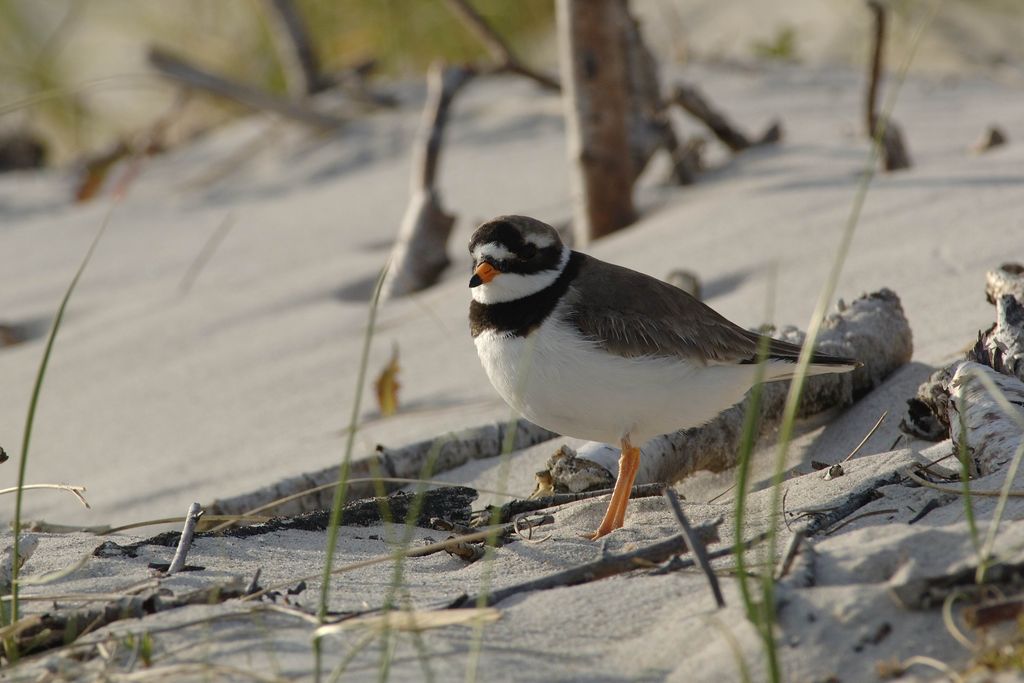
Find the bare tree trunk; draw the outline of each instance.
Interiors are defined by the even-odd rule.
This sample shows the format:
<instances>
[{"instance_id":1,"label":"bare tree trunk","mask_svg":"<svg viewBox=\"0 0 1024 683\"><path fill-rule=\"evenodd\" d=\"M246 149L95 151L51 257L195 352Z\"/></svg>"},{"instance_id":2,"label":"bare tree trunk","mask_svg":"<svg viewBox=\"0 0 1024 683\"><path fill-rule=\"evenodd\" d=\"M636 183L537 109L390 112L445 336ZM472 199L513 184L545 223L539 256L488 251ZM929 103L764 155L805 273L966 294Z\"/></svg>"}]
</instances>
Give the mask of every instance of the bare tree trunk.
<instances>
[{"instance_id":1,"label":"bare tree trunk","mask_svg":"<svg viewBox=\"0 0 1024 683\"><path fill-rule=\"evenodd\" d=\"M283 64L289 93L293 99L302 99L323 89L325 83L321 77L320 65L308 29L294 0L266 0L273 29L275 43Z\"/></svg>"},{"instance_id":2,"label":"bare tree trunk","mask_svg":"<svg viewBox=\"0 0 1024 683\"><path fill-rule=\"evenodd\" d=\"M634 173L628 129L630 113L630 93L627 40L630 18L626 0L557 0L560 60L566 116L569 155L574 181L574 229L577 246L629 225L636 218L631 195Z\"/></svg>"}]
</instances>

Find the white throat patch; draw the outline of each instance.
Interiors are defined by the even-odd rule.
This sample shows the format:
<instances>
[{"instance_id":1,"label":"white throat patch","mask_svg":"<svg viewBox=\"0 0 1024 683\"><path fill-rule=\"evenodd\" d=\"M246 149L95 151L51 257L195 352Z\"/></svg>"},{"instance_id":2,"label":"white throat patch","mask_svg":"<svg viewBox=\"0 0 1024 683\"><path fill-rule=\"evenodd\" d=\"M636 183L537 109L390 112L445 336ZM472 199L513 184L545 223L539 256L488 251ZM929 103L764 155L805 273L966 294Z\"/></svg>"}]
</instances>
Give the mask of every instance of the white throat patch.
<instances>
[{"instance_id":1,"label":"white throat patch","mask_svg":"<svg viewBox=\"0 0 1024 683\"><path fill-rule=\"evenodd\" d=\"M555 269L546 270L531 274L499 273L490 283L482 284L471 289L472 298L476 301L483 304L493 304L511 301L529 296L544 289L555 282L564 269L569 259L571 251L568 247L563 246L558 265ZM486 251L483 253L494 256L493 252ZM498 245L483 245L492 247Z\"/></svg>"}]
</instances>

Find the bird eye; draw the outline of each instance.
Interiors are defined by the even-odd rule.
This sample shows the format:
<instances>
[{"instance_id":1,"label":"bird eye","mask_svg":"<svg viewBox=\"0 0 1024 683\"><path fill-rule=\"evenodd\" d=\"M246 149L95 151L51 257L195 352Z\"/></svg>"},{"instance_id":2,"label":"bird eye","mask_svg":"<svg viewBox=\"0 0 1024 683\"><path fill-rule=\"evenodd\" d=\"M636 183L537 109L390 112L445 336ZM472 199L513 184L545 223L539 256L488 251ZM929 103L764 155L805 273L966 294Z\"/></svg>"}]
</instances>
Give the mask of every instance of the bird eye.
<instances>
[{"instance_id":1,"label":"bird eye","mask_svg":"<svg viewBox=\"0 0 1024 683\"><path fill-rule=\"evenodd\" d=\"M531 243L526 243L518 252L519 257L522 259L530 259L534 257L537 252L537 246Z\"/></svg>"}]
</instances>

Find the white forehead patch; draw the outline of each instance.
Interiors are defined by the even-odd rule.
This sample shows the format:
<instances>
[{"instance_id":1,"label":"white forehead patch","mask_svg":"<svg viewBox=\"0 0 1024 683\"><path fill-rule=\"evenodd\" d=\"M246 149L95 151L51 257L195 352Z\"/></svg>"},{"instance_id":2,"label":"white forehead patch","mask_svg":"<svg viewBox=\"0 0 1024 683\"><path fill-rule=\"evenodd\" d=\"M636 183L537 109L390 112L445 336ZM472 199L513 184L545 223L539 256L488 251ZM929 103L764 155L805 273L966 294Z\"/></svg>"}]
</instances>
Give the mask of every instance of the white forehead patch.
<instances>
[{"instance_id":1,"label":"white forehead patch","mask_svg":"<svg viewBox=\"0 0 1024 683\"><path fill-rule=\"evenodd\" d=\"M489 242L475 247L471 253L475 263L481 261L485 256L495 260L509 260L515 257L515 254L502 245L494 242Z\"/></svg>"}]
</instances>

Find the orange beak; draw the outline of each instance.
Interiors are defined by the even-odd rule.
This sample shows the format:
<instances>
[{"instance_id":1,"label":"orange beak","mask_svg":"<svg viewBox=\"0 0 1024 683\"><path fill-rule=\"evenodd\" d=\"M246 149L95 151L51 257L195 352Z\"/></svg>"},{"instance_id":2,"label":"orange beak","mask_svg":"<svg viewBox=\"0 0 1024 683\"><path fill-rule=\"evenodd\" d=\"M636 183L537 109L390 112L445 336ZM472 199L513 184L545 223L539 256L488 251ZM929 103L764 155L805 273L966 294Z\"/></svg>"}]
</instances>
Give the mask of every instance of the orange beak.
<instances>
[{"instance_id":1,"label":"orange beak","mask_svg":"<svg viewBox=\"0 0 1024 683\"><path fill-rule=\"evenodd\" d=\"M474 287L483 284L490 283L500 272L489 263L483 262L475 268L473 277L471 278L470 287Z\"/></svg>"}]
</instances>

